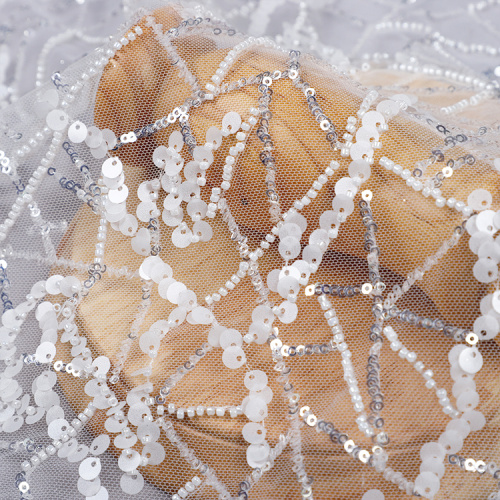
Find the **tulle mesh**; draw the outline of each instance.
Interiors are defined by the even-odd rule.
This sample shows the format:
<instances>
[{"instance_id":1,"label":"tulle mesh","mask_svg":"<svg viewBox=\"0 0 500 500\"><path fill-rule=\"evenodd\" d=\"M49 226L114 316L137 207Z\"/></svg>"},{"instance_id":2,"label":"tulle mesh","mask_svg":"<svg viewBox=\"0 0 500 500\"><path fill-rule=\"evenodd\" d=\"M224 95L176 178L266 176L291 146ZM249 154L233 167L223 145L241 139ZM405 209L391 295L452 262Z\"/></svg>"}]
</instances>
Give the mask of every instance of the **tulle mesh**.
<instances>
[{"instance_id":1,"label":"tulle mesh","mask_svg":"<svg viewBox=\"0 0 500 500\"><path fill-rule=\"evenodd\" d=\"M381 134L382 149L376 150L370 178L362 187L374 193L370 204L376 224L381 278L388 293L457 233L462 234L457 243L398 300L397 307L470 331L480 312L480 301L496 285L479 283L472 273L477 257L469 250L469 234L462 229L464 215L452 209L436 207L434 197L425 198L378 163L383 155L411 171L429 159L423 179L435 177L449 161L470 155L474 158L442 182L443 196L465 202L474 189L485 188L493 195L491 210L500 209L499 178L492 161L498 154L498 132L480 120L445 117L437 106L446 105L447 93L427 99L416 92L420 99L389 121L389 130ZM182 76L182 63L172 60L144 19L151 13L164 32L196 16L178 6L155 11L155 3L132 17L121 31L123 35L139 23L145 32L116 52L110 63L90 77L67 111L71 119L111 130L118 136L151 124L167 115L192 93ZM85 184L79 164L72 164L71 151L58 147L53 165L56 174L46 176L33 196L46 228L36 227L27 205L1 246L7 275L21 276L4 290L14 307L24 300L34 283L55 274L87 280L97 241L99 217L68 188L67 180ZM241 405L248 392L242 381L248 369L266 372L273 395L265 423L267 441L273 449L284 435L288 443L274 463L248 491L249 499L299 499L304 486L298 482L289 436L294 421L269 344L245 344L246 366L231 371L222 363L222 348L213 348L177 383L165 400L178 408ZM303 211L308 225L301 241L303 249L325 210L330 210L336 181L346 175L350 160L331 147L310 111L304 93L286 78L272 82L269 129L275 148L277 189L283 214L302 198L333 159L341 164L320 193ZM169 498L196 475L204 482L188 498L238 498L242 482L253 475L245 457L248 445L242 437L245 415L178 417L165 411L164 420L202 463L209 465L224 490L213 487L213 479L190 465L162 430L159 440L167 453L161 464L138 467L147 482L137 498ZM107 267L77 307L75 322L93 357L107 356L116 369L121 347L135 327L145 301L138 269L145 258L131 249L131 238L108 226L104 260ZM420 374L384 340L380 355L380 377L385 406L381 412L390 441L385 448L389 457L387 465L412 482L419 475L421 445L437 441L450 419ZM291 440L300 440L304 466L315 499L360 499L368 489L380 489L388 500L403 498L407 495L367 464L355 459L317 427L304 425L299 417L300 431ZM372 454L373 442L359 431L338 352L284 357L299 402ZM209 221L214 233L211 241L194 243L184 249L173 246L170 228L159 218L161 258L173 268L174 277L195 292L201 306L205 297L218 292L238 269L241 258L220 212ZM249 249L255 249L272 227L265 189L266 170L259 157L263 145L253 130L236 164L226 200L241 233L247 236ZM181 27L170 42L202 88L230 49L246 38L220 22L200 14L200 23ZM354 211L333 239L310 283L360 285L370 280L357 194ZM302 79L315 89L317 100L342 137L349 116L355 116L369 89L335 69L303 53L299 60ZM487 425L466 438L459 457L498 463L499 345L496 339L479 342L485 366L474 378ZM363 401L371 402L365 384L373 320L372 301L361 293L351 298L331 298L348 344ZM436 330L421 328L389 318L400 339L433 373L438 386L445 389L453 402L448 353L457 341ZM153 397L206 341L210 326L184 323L166 333L152 367ZM171 131L180 129L178 122L161 131L111 152L124 163L128 213L135 214L138 187L143 181L160 177L151 157L157 145L167 145ZM204 144L207 128L221 125L225 113L236 110L246 121L260 94L255 83L216 97L189 111L189 125L200 146ZM303 286L297 297L298 317L291 325L275 321L281 341L289 346L328 344L333 336L315 296L305 296ZM52 456L27 475L32 498L81 498L77 485L79 463ZM248 275L225 297L209 307L220 324L247 334L258 299ZM438 499L483 499L497 488L491 474L464 471L447 459ZM43 92L55 86L49 82L2 112L2 120L24 137L18 144L3 138L0 147L9 156L45 125L32 111ZM261 73L286 70L289 52L257 46L241 52L226 77L225 82L247 81ZM69 423L93 400L85 391L86 379L59 372L55 391ZM109 384L120 402L147 378L133 373L152 361L134 339L116 384ZM111 447L101 456L100 480L112 499L128 497L119 485L123 472L116 463L121 451L112 445L116 433L110 433ZM220 185L225 159L236 140L230 136L216 152L200 197L209 203L211 188ZM17 161L17 173L25 186L51 143L48 134ZM137 335L143 335L155 321L166 319L175 306L160 297L156 283ZM42 333L31 311L16 340L16 357L36 352ZM39 422L2 437L8 442L29 438L37 445L50 445L45 414ZM3 472L8 490L2 498L16 498L15 478L31 455L24 450L5 451L17 456ZM105 433L106 409L99 409L77 436L78 443L89 446L97 435ZM367 75L365 84L381 86L376 104L395 93L387 88L401 76L382 71ZM264 284L270 271L284 267L276 240L258 261ZM104 160L94 158L85 144L70 144L96 183ZM61 73L60 85L72 86L97 58L93 53ZM34 379L48 367L30 363L15 378L30 395ZM55 361L72 362L71 344L58 340ZM3 176L0 196L11 205L16 199L16 189ZM406 93L431 86L429 82L413 78ZM462 134L467 140L445 146L445 139ZM491 113L498 103L489 101L477 115ZM272 291L268 300L277 306L284 299ZM162 189L157 203L161 208L166 193ZM181 156L190 161L186 145ZM155 402L150 413L158 419Z\"/></svg>"}]
</instances>

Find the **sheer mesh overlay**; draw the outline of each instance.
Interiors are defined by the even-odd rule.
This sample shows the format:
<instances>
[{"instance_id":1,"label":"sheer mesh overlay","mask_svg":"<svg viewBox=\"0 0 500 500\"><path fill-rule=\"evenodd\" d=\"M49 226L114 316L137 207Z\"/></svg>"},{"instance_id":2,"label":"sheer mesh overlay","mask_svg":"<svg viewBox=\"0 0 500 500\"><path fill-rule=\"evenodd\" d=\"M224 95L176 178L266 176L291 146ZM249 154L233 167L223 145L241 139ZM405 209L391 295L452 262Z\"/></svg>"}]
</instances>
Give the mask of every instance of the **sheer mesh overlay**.
<instances>
[{"instance_id":1,"label":"sheer mesh overlay","mask_svg":"<svg viewBox=\"0 0 500 500\"><path fill-rule=\"evenodd\" d=\"M442 85L438 69L426 79L386 70L366 72L362 84L312 56L282 48L270 39L248 37L201 10L152 2L138 10L110 41L1 112L12 133L0 139L2 176L0 194L10 207L0 218L1 324L0 426L10 465L1 472L6 484L0 498L20 498L277 499L395 500L415 496L439 499L499 499L499 359L500 294L498 287L500 211L498 131L494 125L500 107L491 90L478 96L466 86L425 95L421 89ZM473 102L473 110L453 114L456 97ZM393 90L404 77L405 95Z\"/></svg>"}]
</instances>

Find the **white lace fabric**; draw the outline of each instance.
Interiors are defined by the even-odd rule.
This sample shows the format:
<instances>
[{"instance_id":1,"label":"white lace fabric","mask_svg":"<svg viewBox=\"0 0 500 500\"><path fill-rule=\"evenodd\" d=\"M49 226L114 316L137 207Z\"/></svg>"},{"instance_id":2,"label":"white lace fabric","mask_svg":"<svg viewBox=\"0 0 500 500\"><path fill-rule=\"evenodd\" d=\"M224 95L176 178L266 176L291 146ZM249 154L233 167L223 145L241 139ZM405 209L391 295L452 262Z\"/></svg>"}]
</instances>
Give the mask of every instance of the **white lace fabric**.
<instances>
[{"instance_id":1,"label":"white lace fabric","mask_svg":"<svg viewBox=\"0 0 500 500\"><path fill-rule=\"evenodd\" d=\"M393 500L413 496L441 499L499 499L498 411L500 211L498 126L498 99L495 82L444 57L415 59L414 46L384 67L382 55L357 65L318 41L315 49L337 67L283 45L291 28L275 39L246 36L201 8L152 2L137 9L127 3L128 20L108 42L2 110L1 166L0 281L3 313L0 329L0 414L2 478L7 498L164 498ZM279 9L278 3L257 9L251 28L259 35ZM299 11L295 28L306 30Z\"/></svg>"}]
</instances>

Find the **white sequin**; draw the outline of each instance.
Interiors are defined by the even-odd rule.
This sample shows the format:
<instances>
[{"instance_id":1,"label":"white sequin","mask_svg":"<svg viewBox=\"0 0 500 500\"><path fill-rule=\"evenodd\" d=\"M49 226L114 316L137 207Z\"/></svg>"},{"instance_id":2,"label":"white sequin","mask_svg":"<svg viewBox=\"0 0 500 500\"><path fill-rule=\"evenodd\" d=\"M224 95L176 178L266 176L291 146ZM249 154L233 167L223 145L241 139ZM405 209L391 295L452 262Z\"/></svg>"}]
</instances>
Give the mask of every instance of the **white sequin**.
<instances>
[{"instance_id":1,"label":"white sequin","mask_svg":"<svg viewBox=\"0 0 500 500\"><path fill-rule=\"evenodd\" d=\"M71 142L76 143L82 143L85 139L87 135L87 128L85 124L79 121L75 121L68 129L68 137Z\"/></svg>"},{"instance_id":2,"label":"white sequin","mask_svg":"<svg viewBox=\"0 0 500 500\"><path fill-rule=\"evenodd\" d=\"M238 113L232 111L227 113L223 118L222 123L222 130L230 134L235 134L240 128L242 122L241 117Z\"/></svg>"},{"instance_id":3,"label":"white sequin","mask_svg":"<svg viewBox=\"0 0 500 500\"><path fill-rule=\"evenodd\" d=\"M82 478L89 481L95 479L99 474L101 470L101 462L99 458L95 457L89 457L82 462L79 467L79 473Z\"/></svg>"},{"instance_id":4,"label":"white sequin","mask_svg":"<svg viewBox=\"0 0 500 500\"><path fill-rule=\"evenodd\" d=\"M64 129L68 125L69 119L68 115L63 111L58 109L54 109L47 114L46 121L47 126L51 129L55 131L60 131Z\"/></svg>"},{"instance_id":5,"label":"white sequin","mask_svg":"<svg viewBox=\"0 0 500 500\"><path fill-rule=\"evenodd\" d=\"M223 351L222 358L224 364L227 368L234 369L240 368L246 361L246 357L244 352L241 347L233 346L227 348Z\"/></svg>"}]
</instances>

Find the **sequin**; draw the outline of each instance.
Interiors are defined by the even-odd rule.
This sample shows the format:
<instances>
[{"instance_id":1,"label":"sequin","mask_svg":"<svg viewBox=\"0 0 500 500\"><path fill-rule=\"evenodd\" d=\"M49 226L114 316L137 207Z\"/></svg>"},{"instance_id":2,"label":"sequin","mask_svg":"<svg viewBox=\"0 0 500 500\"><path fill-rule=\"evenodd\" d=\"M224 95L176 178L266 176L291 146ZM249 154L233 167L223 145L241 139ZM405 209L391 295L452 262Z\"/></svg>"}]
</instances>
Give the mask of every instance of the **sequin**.
<instances>
[{"instance_id":1,"label":"sequin","mask_svg":"<svg viewBox=\"0 0 500 500\"><path fill-rule=\"evenodd\" d=\"M351 178L347 177L343 177L336 182L335 187L335 192L336 196L333 201L335 201L339 196L343 195L347 197L348 199L352 200L356 194L358 190L358 188ZM336 210L336 209L332 202L333 209ZM341 201L345 198L340 198ZM347 215L351 215L348 212Z\"/></svg>"},{"instance_id":2,"label":"sequin","mask_svg":"<svg viewBox=\"0 0 500 500\"><path fill-rule=\"evenodd\" d=\"M144 417L150 417L151 415L150 409L142 402L138 402L131 405L128 412L128 418L131 424L137 426L144 421Z\"/></svg>"},{"instance_id":3,"label":"sequin","mask_svg":"<svg viewBox=\"0 0 500 500\"><path fill-rule=\"evenodd\" d=\"M71 297L76 294L78 294L81 289L81 282L77 277L73 276L69 276L62 279L59 283L60 290L63 295L67 297Z\"/></svg>"},{"instance_id":4,"label":"sequin","mask_svg":"<svg viewBox=\"0 0 500 500\"><path fill-rule=\"evenodd\" d=\"M188 317L188 321L192 324L202 324L206 325L210 324L214 321L214 317L212 312L208 309L201 306L197 306L189 313ZM179 299L179 294L182 292L179 292L176 296L171 302L177 303ZM219 340L222 342L222 339ZM184 291L185 289L184 284Z\"/></svg>"},{"instance_id":5,"label":"sequin","mask_svg":"<svg viewBox=\"0 0 500 500\"><path fill-rule=\"evenodd\" d=\"M136 210L136 214L138 219L143 222L148 222L157 215L157 210L156 203L152 202L142 202L138 204Z\"/></svg>"},{"instance_id":6,"label":"sequin","mask_svg":"<svg viewBox=\"0 0 500 500\"><path fill-rule=\"evenodd\" d=\"M498 267L495 261L490 258L481 258L474 264L473 271L474 276L479 282L484 283L488 283L492 282L496 280L498 276Z\"/></svg>"},{"instance_id":7,"label":"sequin","mask_svg":"<svg viewBox=\"0 0 500 500\"><path fill-rule=\"evenodd\" d=\"M213 236L213 231L211 225L204 221L196 221L193 226L193 234L198 237L200 241L205 242L210 241Z\"/></svg>"},{"instance_id":8,"label":"sequin","mask_svg":"<svg viewBox=\"0 0 500 500\"><path fill-rule=\"evenodd\" d=\"M75 449L71 451L67 458L68 462L73 463L79 462L84 459L87 455L89 450L88 446L84 445L85 444L80 443Z\"/></svg>"},{"instance_id":9,"label":"sequin","mask_svg":"<svg viewBox=\"0 0 500 500\"><path fill-rule=\"evenodd\" d=\"M263 389L267 386L268 382L268 378L265 372L258 370L253 370L248 372L247 372L244 379L244 383L246 388L251 391L259 391Z\"/></svg>"},{"instance_id":10,"label":"sequin","mask_svg":"<svg viewBox=\"0 0 500 500\"><path fill-rule=\"evenodd\" d=\"M137 232L136 236L131 239L131 245L134 251L140 255L148 256L150 252L150 244L151 238L149 232L146 228L140 228Z\"/></svg>"},{"instance_id":11,"label":"sequin","mask_svg":"<svg viewBox=\"0 0 500 500\"><path fill-rule=\"evenodd\" d=\"M59 102L59 95L56 89L52 88L44 92L37 100L34 104L33 108L36 114L40 118L44 118L52 110L58 106Z\"/></svg>"},{"instance_id":12,"label":"sequin","mask_svg":"<svg viewBox=\"0 0 500 500\"><path fill-rule=\"evenodd\" d=\"M208 148L204 146L196 146L193 151L193 156L194 160L200 163L205 162L211 165L214 160L212 151Z\"/></svg>"},{"instance_id":13,"label":"sequin","mask_svg":"<svg viewBox=\"0 0 500 500\"><path fill-rule=\"evenodd\" d=\"M142 351L152 357L156 356L160 346L160 332L153 330L145 332L140 336L139 341L139 345Z\"/></svg>"},{"instance_id":14,"label":"sequin","mask_svg":"<svg viewBox=\"0 0 500 500\"><path fill-rule=\"evenodd\" d=\"M99 458L95 457L90 457L84 460L83 460L79 467L79 473L82 478L88 481L95 479L99 474L101 470L101 462Z\"/></svg>"},{"instance_id":15,"label":"sequin","mask_svg":"<svg viewBox=\"0 0 500 500\"><path fill-rule=\"evenodd\" d=\"M264 426L260 424L253 422L249 422L243 427L242 432L244 439L251 444L259 444L264 442L266 435L266 430Z\"/></svg>"},{"instance_id":16,"label":"sequin","mask_svg":"<svg viewBox=\"0 0 500 500\"><path fill-rule=\"evenodd\" d=\"M47 424L49 424L55 420L60 419L64 419L64 411L60 406L56 405L47 410L46 416L46 420Z\"/></svg>"},{"instance_id":17,"label":"sequin","mask_svg":"<svg viewBox=\"0 0 500 500\"><path fill-rule=\"evenodd\" d=\"M168 140L169 148L170 148L174 149L178 154L182 149L184 144L184 140L181 132L177 130L171 133L169 137L169 142Z\"/></svg>"},{"instance_id":18,"label":"sequin","mask_svg":"<svg viewBox=\"0 0 500 500\"><path fill-rule=\"evenodd\" d=\"M291 260L296 258L299 254L301 249L300 242L298 239L291 236L288 236L282 239L281 238L278 249L280 254L285 261Z\"/></svg>"},{"instance_id":19,"label":"sequin","mask_svg":"<svg viewBox=\"0 0 500 500\"><path fill-rule=\"evenodd\" d=\"M127 493L129 495L136 495L142 491L145 483L143 476L138 472L130 474L125 473L121 476L120 481L120 486L123 492Z\"/></svg>"},{"instance_id":20,"label":"sequin","mask_svg":"<svg viewBox=\"0 0 500 500\"><path fill-rule=\"evenodd\" d=\"M113 179L118 178L123 171L123 165L120 159L116 157L112 157L114 158L109 158L105 160L102 166L102 172L103 176Z\"/></svg>"},{"instance_id":21,"label":"sequin","mask_svg":"<svg viewBox=\"0 0 500 500\"><path fill-rule=\"evenodd\" d=\"M489 209L491 205L492 201L492 196L490 192L482 188L474 190L468 197L467 200L467 204L474 210L480 211Z\"/></svg>"},{"instance_id":22,"label":"sequin","mask_svg":"<svg viewBox=\"0 0 500 500\"><path fill-rule=\"evenodd\" d=\"M262 443L249 445L247 449L247 462L249 466L254 468L262 466L265 462L269 456L270 449L269 445L265 442Z\"/></svg>"},{"instance_id":23,"label":"sequin","mask_svg":"<svg viewBox=\"0 0 500 500\"><path fill-rule=\"evenodd\" d=\"M86 480L81 477L79 477L77 484L78 491L83 495L87 497L95 495L99 490L101 486L101 482L99 476L90 481Z\"/></svg>"},{"instance_id":24,"label":"sequin","mask_svg":"<svg viewBox=\"0 0 500 500\"><path fill-rule=\"evenodd\" d=\"M444 432L438 439L439 444L444 448L447 454L457 453L461 449L463 445L463 440L459 433L453 430L449 430Z\"/></svg>"},{"instance_id":25,"label":"sequin","mask_svg":"<svg viewBox=\"0 0 500 500\"><path fill-rule=\"evenodd\" d=\"M241 347L242 345L242 337L240 332L234 329L225 329L221 334L219 339L219 343L221 348L225 349L230 346L234 346Z\"/></svg>"},{"instance_id":26,"label":"sequin","mask_svg":"<svg viewBox=\"0 0 500 500\"><path fill-rule=\"evenodd\" d=\"M223 118L222 123L222 131L231 134L235 134L240 128L242 122L241 117L237 112L231 111L226 114Z\"/></svg>"},{"instance_id":27,"label":"sequin","mask_svg":"<svg viewBox=\"0 0 500 500\"><path fill-rule=\"evenodd\" d=\"M24 422L24 420L22 416L18 415L17 416L13 416L9 418L4 422L2 427L2 431L6 433L11 433L15 432L21 428ZM38 418L32 423L34 423L40 419ZM42 417L44 412L42 408Z\"/></svg>"},{"instance_id":28,"label":"sequin","mask_svg":"<svg viewBox=\"0 0 500 500\"><path fill-rule=\"evenodd\" d=\"M440 487L440 483L439 479L436 475L431 472L421 472L415 480L415 489L418 493L424 497L429 499L433 498L438 491Z\"/></svg>"},{"instance_id":29,"label":"sequin","mask_svg":"<svg viewBox=\"0 0 500 500\"><path fill-rule=\"evenodd\" d=\"M102 434L93 439L89 450L92 455L96 456L100 455L105 452L108 448L110 443L110 437L106 434Z\"/></svg>"},{"instance_id":30,"label":"sequin","mask_svg":"<svg viewBox=\"0 0 500 500\"><path fill-rule=\"evenodd\" d=\"M371 174L371 169L369 164L363 160L357 160L351 162L348 168L348 172L351 178L357 179L361 182L366 182L369 178ZM337 193L337 189L336 191L337 194L348 194L346 193Z\"/></svg>"},{"instance_id":31,"label":"sequin","mask_svg":"<svg viewBox=\"0 0 500 500\"><path fill-rule=\"evenodd\" d=\"M177 226L182 223L183 217L183 212L181 208L179 206L179 213L173 214L170 211L165 209L162 213L162 219L166 226L174 227Z\"/></svg>"},{"instance_id":32,"label":"sequin","mask_svg":"<svg viewBox=\"0 0 500 500\"><path fill-rule=\"evenodd\" d=\"M163 146L158 146L154 151L152 156L153 162L158 168L164 168L166 161L170 159L171 157L171 153L169 152L167 147Z\"/></svg>"},{"instance_id":33,"label":"sequin","mask_svg":"<svg viewBox=\"0 0 500 500\"><path fill-rule=\"evenodd\" d=\"M387 120L393 117L399 113L400 109L399 105L395 101L391 100L384 100L377 104L376 111L379 112Z\"/></svg>"},{"instance_id":34,"label":"sequin","mask_svg":"<svg viewBox=\"0 0 500 500\"><path fill-rule=\"evenodd\" d=\"M56 384L57 380L57 376L54 372L50 371L45 371L35 379L36 386L38 390L46 391L52 388ZM4 391L3 395L5 396L7 395Z\"/></svg>"},{"instance_id":35,"label":"sequin","mask_svg":"<svg viewBox=\"0 0 500 500\"><path fill-rule=\"evenodd\" d=\"M479 403L479 396L477 392L473 391L467 391L459 395L456 402L457 409L462 412L468 411L476 408Z\"/></svg>"},{"instance_id":36,"label":"sequin","mask_svg":"<svg viewBox=\"0 0 500 500\"><path fill-rule=\"evenodd\" d=\"M108 150L109 150L113 149L116 145L117 144L117 140L116 136L112 130L106 128L101 130L102 136Z\"/></svg>"},{"instance_id":37,"label":"sequin","mask_svg":"<svg viewBox=\"0 0 500 500\"><path fill-rule=\"evenodd\" d=\"M486 420L484 414L476 410L470 410L463 413L462 418L466 420L469 423L471 431L476 432L484 428L486 424Z\"/></svg>"},{"instance_id":38,"label":"sequin","mask_svg":"<svg viewBox=\"0 0 500 500\"><path fill-rule=\"evenodd\" d=\"M148 464L154 465L158 465L164 461L165 457L165 449L161 444L156 442L151 442L153 443L148 443L144 446L142 451L142 455L148 459Z\"/></svg>"},{"instance_id":39,"label":"sequin","mask_svg":"<svg viewBox=\"0 0 500 500\"><path fill-rule=\"evenodd\" d=\"M200 162L196 161L190 161L184 166L184 170L183 170L186 180L194 184L196 184L198 179L200 175L203 171L200 167Z\"/></svg>"},{"instance_id":40,"label":"sequin","mask_svg":"<svg viewBox=\"0 0 500 500\"><path fill-rule=\"evenodd\" d=\"M266 418L268 414L268 410L267 405L264 400L258 397L254 396L249 396L244 409L244 412L248 419L254 422L260 422Z\"/></svg>"},{"instance_id":41,"label":"sequin","mask_svg":"<svg viewBox=\"0 0 500 500\"><path fill-rule=\"evenodd\" d=\"M250 396L254 396L259 398L263 400L266 404L268 404L272 401L273 395L273 393L270 387L266 386L260 390L250 391Z\"/></svg>"},{"instance_id":42,"label":"sequin","mask_svg":"<svg viewBox=\"0 0 500 500\"><path fill-rule=\"evenodd\" d=\"M500 330L500 324L498 320L494 317L490 315L484 315L477 318L474 323L473 328L474 332L478 335L479 339L484 340L490 340L496 337Z\"/></svg>"},{"instance_id":43,"label":"sequin","mask_svg":"<svg viewBox=\"0 0 500 500\"><path fill-rule=\"evenodd\" d=\"M234 346L230 346L224 350L222 356L222 360L224 364L227 368L234 369L240 368L246 361L246 357L244 352L240 347Z\"/></svg>"},{"instance_id":44,"label":"sequin","mask_svg":"<svg viewBox=\"0 0 500 500\"><path fill-rule=\"evenodd\" d=\"M69 119L68 115L63 111L58 109L54 109L47 114L46 121L47 126L51 129L55 131L60 131L64 129L68 125Z\"/></svg>"},{"instance_id":45,"label":"sequin","mask_svg":"<svg viewBox=\"0 0 500 500\"><path fill-rule=\"evenodd\" d=\"M77 122L72 123L68 130L68 137L71 142L76 143L82 143L85 139L87 135L87 128L85 124L79 121L75 121Z\"/></svg>"},{"instance_id":46,"label":"sequin","mask_svg":"<svg viewBox=\"0 0 500 500\"><path fill-rule=\"evenodd\" d=\"M206 133L206 141L212 145L213 149L218 149L220 146L222 142L222 135L221 131L217 127L213 126L209 128L208 129Z\"/></svg>"},{"instance_id":47,"label":"sequin","mask_svg":"<svg viewBox=\"0 0 500 500\"><path fill-rule=\"evenodd\" d=\"M172 234L172 242L176 247L181 248L185 248L192 243L192 238L193 234L191 230L186 225L181 223L181 225L175 228Z\"/></svg>"},{"instance_id":48,"label":"sequin","mask_svg":"<svg viewBox=\"0 0 500 500\"><path fill-rule=\"evenodd\" d=\"M277 315L280 321L285 324L289 324L293 322L296 318L298 313L298 308L296 304L288 301L283 301L278 307Z\"/></svg>"},{"instance_id":49,"label":"sequin","mask_svg":"<svg viewBox=\"0 0 500 500\"><path fill-rule=\"evenodd\" d=\"M109 496L109 494L107 490L104 486L101 486L98 492L93 496L87 497L86 500L108 500Z\"/></svg>"},{"instance_id":50,"label":"sequin","mask_svg":"<svg viewBox=\"0 0 500 500\"><path fill-rule=\"evenodd\" d=\"M372 159L373 155L373 150L369 141L358 141L351 146L350 151L350 155L352 160Z\"/></svg>"},{"instance_id":51,"label":"sequin","mask_svg":"<svg viewBox=\"0 0 500 500\"><path fill-rule=\"evenodd\" d=\"M179 300L179 297L181 293L187 290L187 288L183 283L176 281L169 286L167 290L166 297L170 302L174 304L178 304Z\"/></svg>"},{"instance_id":52,"label":"sequin","mask_svg":"<svg viewBox=\"0 0 500 500\"><path fill-rule=\"evenodd\" d=\"M479 351L475 346L471 348L466 348L460 353L458 361L461 369L467 373L474 374L478 372L482 368L483 364L483 357Z\"/></svg>"},{"instance_id":53,"label":"sequin","mask_svg":"<svg viewBox=\"0 0 500 500\"><path fill-rule=\"evenodd\" d=\"M137 436L141 441L146 443L149 442L154 442L158 440L160 436L160 429L158 425L152 422L145 422L140 424L137 428Z\"/></svg>"},{"instance_id":54,"label":"sequin","mask_svg":"<svg viewBox=\"0 0 500 500\"><path fill-rule=\"evenodd\" d=\"M131 214L128 214L120 221L119 226L120 231L126 236L132 237L136 234L138 227L138 222L135 216Z\"/></svg>"},{"instance_id":55,"label":"sequin","mask_svg":"<svg viewBox=\"0 0 500 500\"><path fill-rule=\"evenodd\" d=\"M208 336L208 342L211 346L216 347L220 347L220 337L222 333L227 329L221 325L214 325L210 330Z\"/></svg>"},{"instance_id":56,"label":"sequin","mask_svg":"<svg viewBox=\"0 0 500 500\"><path fill-rule=\"evenodd\" d=\"M108 194L108 198L112 203L119 204L123 202L127 199L129 193L128 188L124 183L123 185L117 188L118 189L113 189L109 190Z\"/></svg>"},{"instance_id":57,"label":"sequin","mask_svg":"<svg viewBox=\"0 0 500 500\"><path fill-rule=\"evenodd\" d=\"M493 235L497 230L494 224L495 211L489 210L484 210L478 214L475 218L476 227L480 231Z\"/></svg>"},{"instance_id":58,"label":"sequin","mask_svg":"<svg viewBox=\"0 0 500 500\"><path fill-rule=\"evenodd\" d=\"M102 133L100 129L94 126L92 126L88 128L87 133L85 140L85 142L89 148L96 148L103 142L103 138Z\"/></svg>"},{"instance_id":59,"label":"sequin","mask_svg":"<svg viewBox=\"0 0 500 500\"><path fill-rule=\"evenodd\" d=\"M47 363L51 362L54 358L56 354L56 349L55 345L49 342L42 342L36 350L35 356L36 360L42 363Z\"/></svg>"},{"instance_id":60,"label":"sequin","mask_svg":"<svg viewBox=\"0 0 500 500\"><path fill-rule=\"evenodd\" d=\"M339 194L333 198L332 203L332 208L334 213L342 215L344 218L352 214L354 210L354 204L351 198L344 194ZM340 220L337 215L337 221L341 221ZM353 186L352 182L349 186Z\"/></svg>"},{"instance_id":61,"label":"sequin","mask_svg":"<svg viewBox=\"0 0 500 500\"><path fill-rule=\"evenodd\" d=\"M423 462L424 461L431 458L438 459L441 463L444 459L446 452L442 445L438 443L434 442L428 442L423 445L420 451L420 456Z\"/></svg>"},{"instance_id":62,"label":"sequin","mask_svg":"<svg viewBox=\"0 0 500 500\"><path fill-rule=\"evenodd\" d=\"M113 443L116 448L123 449L131 448L136 444L138 440L137 435L132 432L122 433L115 436Z\"/></svg>"},{"instance_id":63,"label":"sequin","mask_svg":"<svg viewBox=\"0 0 500 500\"><path fill-rule=\"evenodd\" d=\"M379 490L372 489L365 492L362 497L361 500L385 500L385 497L383 493Z\"/></svg>"}]
</instances>

